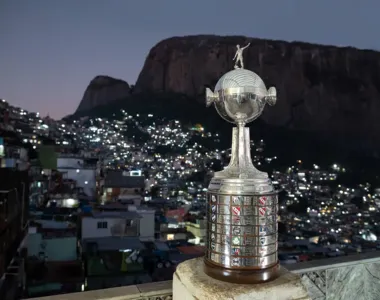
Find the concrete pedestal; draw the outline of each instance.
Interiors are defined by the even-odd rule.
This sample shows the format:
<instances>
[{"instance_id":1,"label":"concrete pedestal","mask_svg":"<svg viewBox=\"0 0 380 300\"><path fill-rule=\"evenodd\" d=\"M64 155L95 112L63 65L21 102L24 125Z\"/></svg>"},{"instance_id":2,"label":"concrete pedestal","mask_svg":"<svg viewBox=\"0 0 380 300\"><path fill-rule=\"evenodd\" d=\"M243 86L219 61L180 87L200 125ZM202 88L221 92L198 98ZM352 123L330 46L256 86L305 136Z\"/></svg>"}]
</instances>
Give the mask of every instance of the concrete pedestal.
<instances>
[{"instance_id":1,"label":"concrete pedestal","mask_svg":"<svg viewBox=\"0 0 380 300\"><path fill-rule=\"evenodd\" d=\"M234 300L311 300L298 275L291 273L284 268L281 268L279 277L271 282L260 284L248 285L228 283L216 280L206 275L203 270L203 258L195 258L179 264L173 277L173 300L225 300L229 299Z\"/></svg>"}]
</instances>

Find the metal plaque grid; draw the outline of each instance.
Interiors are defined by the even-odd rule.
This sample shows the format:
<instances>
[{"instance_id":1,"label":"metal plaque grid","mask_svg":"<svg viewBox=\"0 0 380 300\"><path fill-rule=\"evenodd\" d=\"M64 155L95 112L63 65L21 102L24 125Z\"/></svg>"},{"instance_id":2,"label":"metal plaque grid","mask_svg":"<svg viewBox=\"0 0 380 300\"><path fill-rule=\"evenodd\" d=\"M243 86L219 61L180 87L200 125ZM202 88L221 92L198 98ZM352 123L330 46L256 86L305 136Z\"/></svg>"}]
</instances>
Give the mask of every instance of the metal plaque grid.
<instances>
[{"instance_id":1,"label":"metal plaque grid","mask_svg":"<svg viewBox=\"0 0 380 300\"><path fill-rule=\"evenodd\" d=\"M254 195L246 196L224 195L209 193L207 204L207 229L206 258L212 262L224 267L241 268L266 268L277 263L278 237L278 227L277 222L278 200L276 193L265 195Z\"/></svg>"}]
</instances>

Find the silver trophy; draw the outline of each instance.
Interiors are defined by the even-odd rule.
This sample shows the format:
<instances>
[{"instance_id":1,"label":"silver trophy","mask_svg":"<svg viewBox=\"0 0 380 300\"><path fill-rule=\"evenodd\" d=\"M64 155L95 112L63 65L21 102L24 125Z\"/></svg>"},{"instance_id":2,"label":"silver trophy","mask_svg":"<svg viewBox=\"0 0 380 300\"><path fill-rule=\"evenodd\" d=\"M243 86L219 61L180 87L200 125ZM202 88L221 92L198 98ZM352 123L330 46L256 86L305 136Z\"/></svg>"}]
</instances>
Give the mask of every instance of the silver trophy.
<instances>
[{"instance_id":1,"label":"silver trophy","mask_svg":"<svg viewBox=\"0 0 380 300\"><path fill-rule=\"evenodd\" d=\"M250 151L250 139L249 128L244 126L259 117L262 113L266 103L272 106L276 103L276 89L272 87L267 89L262 79L254 72L244 69L242 51L250 45L243 47L237 46L235 69L223 75L217 83L214 92L206 88L206 106L214 105L218 113L223 119L237 125L233 129L231 153L231 159L229 165L220 172L216 172L209 185L208 191L207 214L208 221L207 250L205 258L205 272L212 277L222 280L241 283L254 283L267 281L277 277L279 267L277 255L277 194L267 174L256 169L252 162Z\"/></svg>"}]
</instances>

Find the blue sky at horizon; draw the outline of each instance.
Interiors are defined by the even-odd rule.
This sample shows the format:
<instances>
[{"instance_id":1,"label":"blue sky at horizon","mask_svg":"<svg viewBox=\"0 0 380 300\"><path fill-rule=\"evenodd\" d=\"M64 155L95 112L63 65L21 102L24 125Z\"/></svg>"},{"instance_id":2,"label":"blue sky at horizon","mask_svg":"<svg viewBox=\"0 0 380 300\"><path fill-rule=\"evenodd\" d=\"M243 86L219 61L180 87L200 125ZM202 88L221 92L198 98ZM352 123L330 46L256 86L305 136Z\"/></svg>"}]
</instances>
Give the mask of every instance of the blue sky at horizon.
<instances>
[{"instance_id":1,"label":"blue sky at horizon","mask_svg":"<svg viewBox=\"0 0 380 300\"><path fill-rule=\"evenodd\" d=\"M372 49L380 49L380 40L376 39L380 21L378 17L380 2L375 0L367 0L364 6L353 0L318 1L300 0L268 0L264 1L246 0L227 1L223 0L195 0L189 1L167 0L156 1L150 0L64 0L1 0L0 5L0 98L4 98L12 104L33 111L38 111L43 115L49 114L56 119L75 111L90 80L98 75L106 75L125 80L130 84L134 84L150 49L161 40L169 37L199 34L240 35L251 37L297 41Z\"/></svg>"}]
</instances>

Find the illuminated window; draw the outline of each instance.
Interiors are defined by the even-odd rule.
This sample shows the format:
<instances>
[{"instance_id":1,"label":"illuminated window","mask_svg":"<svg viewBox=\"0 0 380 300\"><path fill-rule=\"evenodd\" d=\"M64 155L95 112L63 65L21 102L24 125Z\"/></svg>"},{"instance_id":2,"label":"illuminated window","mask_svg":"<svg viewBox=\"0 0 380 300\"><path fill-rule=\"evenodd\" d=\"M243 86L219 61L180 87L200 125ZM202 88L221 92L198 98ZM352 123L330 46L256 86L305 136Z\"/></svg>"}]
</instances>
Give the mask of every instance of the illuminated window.
<instances>
[{"instance_id":1,"label":"illuminated window","mask_svg":"<svg viewBox=\"0 0 380 300\"><path fill-rule=\"evenodd\" d=\"M167 234L167 240L169 241L174 240L174 234Z\"/></svg>"}]
</instances>

